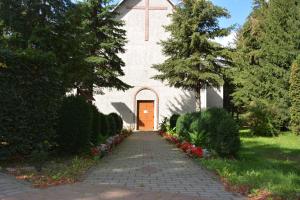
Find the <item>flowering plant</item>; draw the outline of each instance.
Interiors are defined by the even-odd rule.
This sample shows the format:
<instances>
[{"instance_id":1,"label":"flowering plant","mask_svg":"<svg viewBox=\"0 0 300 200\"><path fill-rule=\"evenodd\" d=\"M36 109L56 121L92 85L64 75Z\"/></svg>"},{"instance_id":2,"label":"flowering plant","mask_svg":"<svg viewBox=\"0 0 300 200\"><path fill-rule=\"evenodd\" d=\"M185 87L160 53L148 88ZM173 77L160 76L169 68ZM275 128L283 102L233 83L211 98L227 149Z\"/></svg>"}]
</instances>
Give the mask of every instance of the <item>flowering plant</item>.
<instances>
[{"instance_id":1,"label":"flowering plant","mask_svg":"<svg viewBox=\"0 0 300 200\"><path fill-rule=\"evenodd\" d=\"M181 148L184 152L186 152L194 146L190 143L186 141L184 141L181 145L180 149Z\"/></svg>"},{"instance_id":2,"label":"flowering plant","mask_svg":"<svg viewBox=\"0 0 300 200\"><path fill-rule=\"evenodd\" d=\"M196 156L194 157L202 158L203 156L203 149L200 147L192 147L190 151L191 155Z\"/></svg>"},{"instance_id":3,"label":"flowering plant","mask_svg":"<svg viewBox=\"0 0 300 200\"><path fill-rule=\"evenodd\" d=\"M101 152L99 148L97 147L93 147L91 150L91 155L93 156L97 156L101 155Z\"/></svg>"}]
</instances>

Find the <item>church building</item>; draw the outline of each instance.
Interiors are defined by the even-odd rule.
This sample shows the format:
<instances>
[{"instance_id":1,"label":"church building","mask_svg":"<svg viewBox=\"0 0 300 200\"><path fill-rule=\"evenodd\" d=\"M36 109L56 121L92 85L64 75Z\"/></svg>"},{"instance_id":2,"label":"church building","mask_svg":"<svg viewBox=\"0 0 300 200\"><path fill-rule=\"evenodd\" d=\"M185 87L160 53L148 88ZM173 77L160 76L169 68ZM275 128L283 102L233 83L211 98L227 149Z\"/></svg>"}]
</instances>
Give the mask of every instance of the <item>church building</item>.
<instances>
[{"instance_id":1,"label":"church building","mask_svg":"<svg viewBox=\"0 0 300 200\"><path fill-rule=\"evenodd\" d=\"M94 95L95 103L101 112L107 114L113 112L120 114L124 121L124 127L139 130L157 130L161 121L166 117L168 117L175 113L179 114L188 112L192 112L196 110L196 105L195 96L193 92L167 86L167 82L163 82L153 79L154 74L155 76L159 72L152 68L152 64L160 64L166 59L162 52L162 47L158 44L162 40L166 40L170 35L164 30L164 26L172 22L168 15L173 12L174 4L169 0L124 0L120 2L115 11L119 13L119 18L125 22L124 28L127 33L127 43L125 47L126 52L120 56L127 65L123 68L125 75L120 79L134 88L124 91L117 91L113 89L103 89L104 95ZM201 91L201 107L204 109L208 107L223 107L223 88L206 88Z\"/></svg>"}]
</instances>

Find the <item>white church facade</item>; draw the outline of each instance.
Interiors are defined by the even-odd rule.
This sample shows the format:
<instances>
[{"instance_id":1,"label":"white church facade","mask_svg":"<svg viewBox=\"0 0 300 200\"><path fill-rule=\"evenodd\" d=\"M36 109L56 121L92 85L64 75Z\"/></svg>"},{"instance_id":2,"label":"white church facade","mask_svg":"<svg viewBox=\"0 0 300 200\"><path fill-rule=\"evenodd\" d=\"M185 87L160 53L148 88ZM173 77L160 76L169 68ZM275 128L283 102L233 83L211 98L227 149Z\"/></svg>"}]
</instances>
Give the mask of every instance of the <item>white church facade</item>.
<instances>
[{"instance_id":1,"label":"white church facade","mask_svg":"<svg viewBox=\"0 0 300 200\"><path fill-rule=\"evenodd\" d=\"M136 130L157 130L161 121L166 117L168 117L175 113L182 114L180 113L192 112L196 110L196 103L194 93L181 89L170 87L165 83L151 78L158 73L151 65L161 63L166 59L162 52L162 47L158 44L161 40L165 40L170 35L164 30L163 26L170 23L170 18L167 16L173 11L174 5L170 0L123 0L116 9L119 14L120 19L126 23L124 28L127 32L127 37L126 52L120 56L126 64L124 68L125 75L121 80L134 87L126 91L118 91L111 89L103 89L104 95L94 95L96 105L100 111L106 114L115 112L121 115L124 121L124 126ZM201 107L204 109L208 107L223 107L223 89L208 88L201 91Z\"/></svg>"}]
</instances>

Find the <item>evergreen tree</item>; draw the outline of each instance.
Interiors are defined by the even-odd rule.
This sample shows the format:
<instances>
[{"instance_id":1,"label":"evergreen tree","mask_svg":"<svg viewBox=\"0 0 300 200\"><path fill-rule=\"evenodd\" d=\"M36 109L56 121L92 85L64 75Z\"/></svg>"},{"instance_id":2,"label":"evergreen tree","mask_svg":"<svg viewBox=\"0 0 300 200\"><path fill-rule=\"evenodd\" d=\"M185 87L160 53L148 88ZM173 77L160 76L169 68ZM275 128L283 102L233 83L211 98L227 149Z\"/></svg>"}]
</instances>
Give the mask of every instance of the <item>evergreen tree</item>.
<instances>
[{"instance_id":1,"label":"evergreen tree","mask_svg":"<svg viewBox=\"0 0 300 200\"><path fill-rule=\"evenodd\" d=\"M100 87L106 87L115 88L119 90L125 90L131 87L119 79L119 77L124 75L122 68L126 65L119 56L120 53L124 53L125 51L124 47L126 43L126 32L123 28L124 22L117 18L118 13L114 11L115 6L112 0L88 0L81 4L83 10L82 23L85 37L82 43L86 51L85 60L87 64L87 76L86 80L77 86L93 91L93 86Z\"/></svg>"},{"instance_id":2,"label":"evergreen tree","mask_svg":"<svg viewBox=\"0 0 300 200\"><path fill-rule=\"evenodd\" d=\"M298 56L292 66L290 80L290 90L291 106L290 110L291 118L291 128L294 133L299 134L300 134L300 92L299 94L300 88L300 56Z\"/></svg>"},{"instance_id":3,"label":"evergreen tree","mask_svg":"<svg viewBox=\"0 0 300 200\"><path fill-rule=\"evenodd\" d=\"M0 157L2 158L11 154L21 154L26 155L32 152L39 152L46 151L53 145L55 134L55 125L57 117L57 111L60 104L60 100L64 93L61 77L62 72L61 67L62 62L57 55L63 52L59 46L63 46L60 35L62 26L66 12L71 5L70 0L33 0L29 1L9 0L4 0L0 2L0 78L1 82L0 89L0 141L8 145L0 147Z\"/></svg>"},{"instance_id":4,"label":"evergreen tree","mask_svg":"<svg viewBox=\"0 0 300 200\"><path fill-rule=\"evenodd\" d=\"M222 69L223 66L228 64L226 53L220 45L213 41L213 38L227 36L230 32L232 28L221 28L218 23L218 19L221 17L229 17L229 13L223 8L213 5L212 2L205 0L183 0L175 9L173 14L171 14L172 23L166 27L166 31L170 32L171 36L168 40L160 42L163 48L163 52L168 58L164 63L152 66L160 72L153 78L164 81L167 81L169 85L179 88L187 89L195 92L197 101L197 109L201 110L200 90L206 86L218 87L223 84Z\"/></svg>"},{"instance_id":5,"label":"evergreen tree","mask_svg":"<svg viewBox=\"0 0 300 200\"><path fill-rule=\"evenodd\" d=\"M271 114L271 123L278 130L283 127L287 126L289 118L288 110L289 104L289 97L288 93L289 83L290 65L299 53L299 31L297 31L300 21L300 13L299 0L272 0L268 1L258 0L255 3L254 9L247 21L239 32L237 43L237 49L233 57L235 68L232 69L233 78L236 89L233 95L233 100L236 106L240 107L240 111L249 111L249 105L264 105L266 110L272 110Z\"/></svg>"}]
</instances>

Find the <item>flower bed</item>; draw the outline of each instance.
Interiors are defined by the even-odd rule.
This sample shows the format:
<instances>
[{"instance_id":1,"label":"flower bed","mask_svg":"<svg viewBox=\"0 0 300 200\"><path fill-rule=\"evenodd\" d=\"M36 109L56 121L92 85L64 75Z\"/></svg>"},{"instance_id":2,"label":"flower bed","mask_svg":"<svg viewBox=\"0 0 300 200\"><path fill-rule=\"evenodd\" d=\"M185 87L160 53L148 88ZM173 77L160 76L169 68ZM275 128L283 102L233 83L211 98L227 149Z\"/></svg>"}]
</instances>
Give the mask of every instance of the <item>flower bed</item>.
<instances>
[{"instance_id":1,"label":"flower bed","mask_svg":"<svg viewBox=\"0 0 300 200\"><path fill-rule=\"evenodd\" d=\"M160 130L158 134L164 138L169 142L173 144L174 144L189 156L191 157L198 158L202 158L204 157L204 153L205 151L200 147L198 147L186 141L179 141L181 140L177 137L165 132L161 131Z\"/></svg>"},{"instance_id":2,"label":"flower bed","mask_svg":"<svg viewBox=\"0 0 300 200\"><path fill-rule=\"evenodd\" d=\"M108 153L112 151L113 147L114 148L123 142L123 140L131 134L130 130L129 132L125 132L118 134L114 136L112 136L106 139L106 142L95 147L91 148L91 154L94 158L95 159L99 159L103 157L108 154Z\"/></svg>"}]
</instances>

